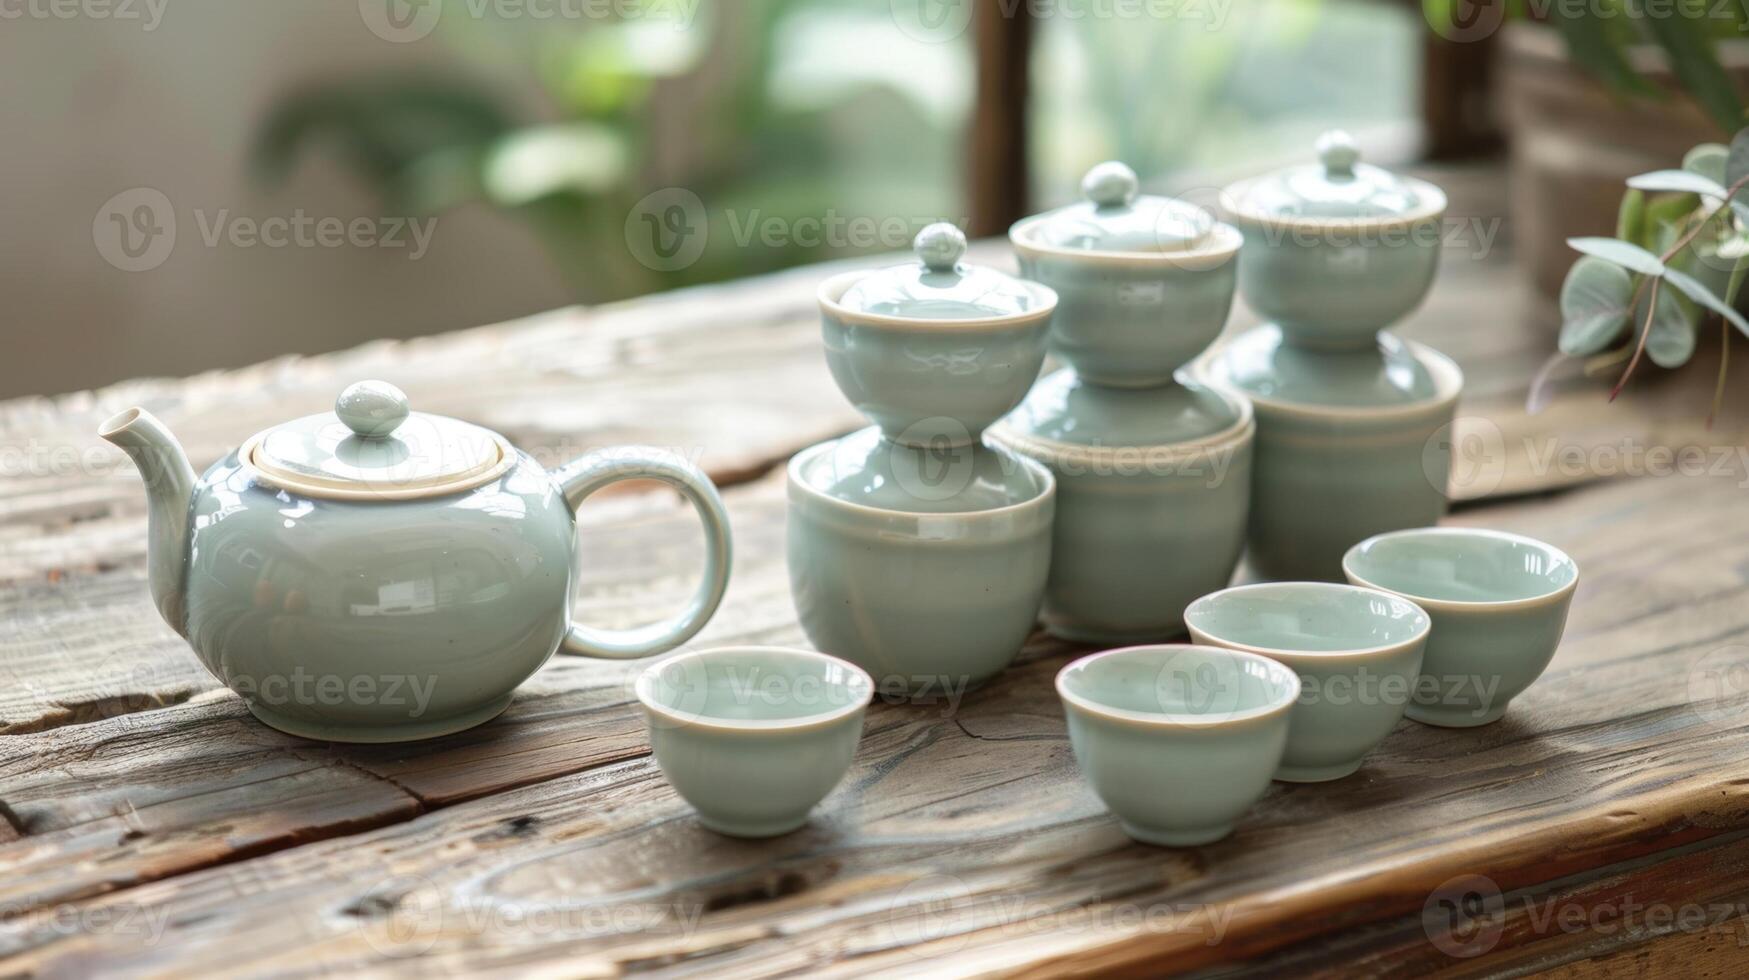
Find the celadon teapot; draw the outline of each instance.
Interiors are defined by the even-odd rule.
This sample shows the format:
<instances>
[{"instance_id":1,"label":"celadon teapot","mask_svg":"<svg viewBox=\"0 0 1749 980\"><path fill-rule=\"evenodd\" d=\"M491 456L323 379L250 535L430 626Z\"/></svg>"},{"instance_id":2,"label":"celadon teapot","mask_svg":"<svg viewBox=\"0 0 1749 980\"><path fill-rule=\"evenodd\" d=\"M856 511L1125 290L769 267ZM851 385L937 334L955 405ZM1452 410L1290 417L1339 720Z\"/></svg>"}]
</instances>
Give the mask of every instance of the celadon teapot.
<instances>
[{"instance_id":1,"label":"celadon teapot","mask_svg":"<svg viewBox=\"0 0 1749 980\"><path fill-rule=\"evenodd\" d=\"M179 444L154 416L135 407L105 421L98 434L130 455L144 478L148 496L148 577L154 605L219 680L241 695L259 720L295 736L349 742L391 742L433 737L484 723L506 708L515 689L556 651L619 660L661 653L690 639L715 611L727 586L731 547L727 516L713 484L697 467L675 454L643 446L592 451L551 474L497 433L453 418L409 411L405 394L387 382L362 381L342 391L333 411L294 419L260 432L197 478ZM574 510L590 493L627 478L661 480L689 498L705 525L706 567L702 582L686 608L670 621L627 630L594 629L570 618L575 543Z\"/></svg>"}]
</instances>

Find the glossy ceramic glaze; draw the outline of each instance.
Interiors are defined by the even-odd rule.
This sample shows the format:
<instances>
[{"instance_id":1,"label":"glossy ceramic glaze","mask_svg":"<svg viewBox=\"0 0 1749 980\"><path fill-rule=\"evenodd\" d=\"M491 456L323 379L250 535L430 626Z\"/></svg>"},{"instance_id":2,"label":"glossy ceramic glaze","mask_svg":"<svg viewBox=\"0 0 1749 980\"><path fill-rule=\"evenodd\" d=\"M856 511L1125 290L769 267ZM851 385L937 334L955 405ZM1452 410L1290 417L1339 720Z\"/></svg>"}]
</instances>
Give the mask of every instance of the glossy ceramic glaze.
<instances>
[{"instance_id":1,"label":"glossy ceramic glaze","mask_svg":"<svg viewBox=\"0 0 1749 980\"><path fill-rule=\"evenodd\" d=\"M230 454L197 479L170 433L146 412L134 408L109 420L99 433L131 454L145 477L150 506L149 581L158 609L218 679L243 696L258 719L293 735L338 741L389 742L436 736L487 721L506 707L515 688L556 651L617 659L653 654L683 643L709 619L726 587L730 556L727 516L709 480L688 462L658 450L633 447L590 454L552 475L514 448L458 491L419 494L404 486L355 485L326 496L289 489L257 468L244 450ZM574 531L573 508L598 488L633 477L662 480L691 498L707 526L705 578L686 610L671 621L629 631L596 630L570 619Z\"/></svg>"},{"instance_id":2,"label":"glossy ceramic glaze","mask_svg":"<svg viewBox=\"0 0 1749 980\"><path fill-rule=\"evenodd\" d=\"M1089 385L1067 368L1042 379L1022 406L991 430L991 440L1041 463L1057 478L1057 500L1050 576L1042 614L1051 633L1080 642L1115 644L1164 639L1183 634L1183 609L1194 599L1229 583L1243 547L1250 496L1254 424L1246 399L1192 382L1137 390Z\"/></svg>"},{"instance_id":3,"label":"glossy ceramic glaze","mask_svg":"<svg viewBox=\"0 0 1749 980\"><path fill-rule=\"evenodd\" d=\"M1243 234L1244 246L1239 268L1239 288L1249 306L1265 318L1281 325L1291 343L1320 348L1366 347L1375 333L1410 313L1426 295L1438 265L1446 200L1442 190L1427 182L1397 176L1357 163L1352 146L1326 137L1319 164L1235 183L1222 191L1222 212ZM1347 186L1362 192L1344 195Z\"/></svg>"},{"instance_id":4,"label":"glossy ceramic glaze","mask_svg":"<svg viewBox=\"0 0 1749 980\"><path fill-rule=\"evenodd\" d=\"M864 710L874 691L872 678L852 664L816 652L770 647L731 647L681 654L649 667L638 679L635 690L644 710L653 754L665 777L711 830L739 837L768 837L795 830L806 822L809 812L841 781L853 758L862 730Z\"/></svg>"},{"instance_id":5,"label":"glossy ceramic glaze","mask_svg":"<svg viewBox=\"0 0 1749 980\"><path fill-rule=\"evenodd\" d=\"M1379 535L1357 544L1343 559L1349 581L1401 595L1426 608L1434 623L1415 698L1407 714L1416 721L1446 727L1470 727L1490 723L1505 714L1509 701L1529 687L1548 665L1557 650L1578 580L1578 566L1560 549L1528 537L1495 531L1461 528L1420 528Z\"/></svg>"},{"instance_id":6,"label":"glossy ceramic glaze","mask_svg":"<svg viewBox=\"0 0 1749 980\"><path fill-rule=\"evenodd\" d=\"M836 464L844 452L836 439L796 454L788 468L788 563L792 593L802 626L815 647L869 670L882 691L904 691L917 698L952 697L988 679L1012 661L1035 624L1050 564L1052 518L1057 497L1053 479L1043 466L995 449L977 447L998 461L994 476L988 463L956 461L975 450L961 446L938 464L899 463L899 470L932 474L916 488L849 479ZM907 456L920 450L894 445L891 449ZM846 439L870 439L867 431Z\"/></svg>"},{"instance_id":7,"label":"glossy ceramic glaze","mask_svg":"<svg viewBox=\"0 0 1749 980\"><path fill-rule=\"evenodd\" d=\"M985 427L1018 404L1037 376L1045 355L1045 336L1058 300L1051 289L959 263L964 237L944 248L941 235L930 237L933 226L917 237L917 261L889 269L852 271L825 280L818 293L826 358L835 382L858 411L877 424L888 438L911 445L974 444Z\"/></svg>"},{"instance_id":8,"label":"glossy ceramic glaze","mask_svg":"<svg viewBox=\"0 0 1749 980\"><path fill-rule=\"evenodd\" d=\"M1113 386L1136 387L1170 383L1175 371L1193 359L1218 337L1230 313L1238 272L1239 233L1229 225L1217 224L1199 246L1171 252L1127 252L1091 251L1047 245L1037 240L1040 217L1021 220L1009 232L1023 276L1054 289L1059 305L1050 329L1049 348L1088 381Z\"/></svg>"},{"instance_id":9,"label":"glossy ceramic glaze","mask_svg":"<svg viewBox=\"0 0 1749 980\"><path fill-rule=\"evenodd\" d=\"M1274 661L1249 653L1192 645L1163 645L1113 649L1070 663L1056 677L1056 689L1063 703L1073 751L1084 776L1134 840L1165 846L1191 846L1225 838L1244 811L1266 791L1287 743L1290 714L1301 687L1293 671Z\"/></svg>"},{"instance_id":10,"label":"glossy ceramic glaze","mask_svg":"<svg viewBox=\"0 0 1749 980\"><path fill-rule=\"evenodd\" d=\"M1414 603L1383 591L1329 583L1283 582L1235 587L1200 598L1186 610L1185 621L1195 642L1260 654L1294 669L1301 682L1301 693L1292 713L1287 746L1276 778L1293 782L1318 782L1341 778L1357 770L1366 754L1397 726L1411 700L1430 631L1430 616Z\"/></svg>"},{"instance_id":11,"label":"glossy ceramic glaze","mask_svg":"<svg viewBox=\"0 0 1749 980\"><path fill-rule=\"evenodd\" d=\"M1239 335L1209 353L1196 367L1196 377L1246 393L1254 407L1257 427L1247 560L1259 577L1280 580L1342 580L1342 555L1355 543L1374 534L1433 523L1444 513L1450 466L1450 446L1437 436L1453 419L1463 380L1457 365L1437 351L1383 334L1375 337L1371 350L1315 352L1284 345L1279 329L1267 324Z\"/></svg>"}]
</instances>

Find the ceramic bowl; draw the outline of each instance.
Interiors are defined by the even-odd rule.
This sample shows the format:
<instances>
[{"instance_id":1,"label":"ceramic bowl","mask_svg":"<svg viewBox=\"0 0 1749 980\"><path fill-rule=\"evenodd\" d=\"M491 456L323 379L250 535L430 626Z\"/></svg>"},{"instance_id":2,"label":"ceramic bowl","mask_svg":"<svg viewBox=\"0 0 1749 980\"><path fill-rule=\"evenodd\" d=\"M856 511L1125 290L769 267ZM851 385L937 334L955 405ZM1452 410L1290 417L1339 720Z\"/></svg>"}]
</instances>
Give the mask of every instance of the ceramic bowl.
<instances>
[{"instance_id":1,"label":"ceramic bowl","mask_svg":"<svg viewBox=\"0 0 1749 980\"><path fill-rule=\"evenodd\" d=\"M992 429L990 439L1046 466L1056 478L1058 498L1054 526L1051 570L1042 616L1051 633L1078 642L1118 645L1162 640L1183 635L1183 610L1193 599L1229 584L1243 548L1250 497L1254 425L1249 401L1237 395L1189 382L1147 389L1117 389L1091 385L1066 368L1041 380L1023 406Z\"/></svg>"},{"instance_id":2,"label":"ceramic bowl","mask_svg":"<svg viewBox=\"0 0 1749 980\"><path fill-rule=\"evenodd\" d=\"M918 699L954 696L989 679L1012 661L1035 625L1049 569L1056 488L1049 471L1036 463L984 445L936 452L882 442L874 431L866 431L815 446L796 455L788 466L788 564L792 593L802 626L815 646L870 671L883 692L903 691Z\"/></svg>"},{"instance_id":3,"label":"ceramic bowl","mask_svg":"<svg viewBox=\"0 0 1749 980\"><path fill-rule=\"evenodd\" d=\"M1238 276L1240 293L1255 312L1280 326L1291 343L1309 347L1339 349L1369 346L1374 335L1411 312L1424 299L1437 269L1447 197L1436 185L1410 178L1397 178L1410 200L1400 212L1383 214L1281 213L1257 205L1259 184L1277 179L1267 176L1231 184L1221 195L1223 215L1243 234L1244 242Z\"/></svg>"},{"instance_id":4,"label":"ceramic bowl","mask_svg":"<svg viewBox=\"0 0 1749 980\"><path fill-rule=\"evenodd\" d=\"M644 709L654 757L665 777L711 830L738 837L770 837L800 828L811 809L838 784L849 767L862 732L864 710L873 693L873 680L859 668L821 653L773 647L729 647L682 654L653 665L641 674L634 687Z\"/></svg>"},{"instance_id":5,"label":"ceramic bowl","mask_svg":"<svg viewBox=\"0 0 1749 980\"><path fill-rule=\"evenodd\" d=\"M1069 664L1056 676L1056 689L1064 707L1073 752L1083 774L1132 839L1156 845L1189 846L1213 842L1229 834L1239 816L1266 791L1287 742L1290 714L1301 687L1290 668L1251 653L1180 644L1122 648L1098 653Z\"/></svg>"},{"instance_id":6,"label":"ceramic bowl","mask_svg":"<svg viewBox=\"0 0 1749 980\"><path fill-rule=\"evenodd\" d=\"M1239 586L1203 597L1186 609L1185 621L1195 642L1260 654L1294 669L1302 684L1301 693L1293 709L1287 747L1276 778L1288 782L1320 782L1341 778L1358 770L1364 757L1397 725L1412 697L1431 626L1429 615L1412 602L1379 590L1330 583L1286 582Z\"/></svg>"},{"instance_id":7,"label":"ceramic bowl","mask_svg":"<svg viewBox=\"0 0 1749 980\"><path fill-rule=\"evenodd\" d=\"M1169 251L1093 251L1048 244L1039 233L1051 217L1047 213L1015 223L1009 234L1023 276L1052 288L1059 299L1049 336L1050 349L1087 381L1109 386L1140 387L1171 383L1175 372L1200 354L1220 335L1230 312L1239 270L1238 256L1242 238L1231 225L1215 224L1195 246Z\"/></svg>"},{"instance_id":8,"label":"ceramic bowl","mask_svg":"<svg viewBox=\"0 0 1749 980\"><path fill-rule=\"evenodd\" d=\"M1463 383L1462 372L1450 359L1428 347L1380 333L1372 350L1331 352L1299 349L1285 343L1278 328L1268 324L1241 334L1214 350L1197 365L1196 375L1214 384L1233 387L1249 397L1256 415L1256 435L1247 559L1257 576L1277 580L1342 581L1342 556L1353 544L1373 534L1434 523L1445 512L1451 460L1449 444L1438 436L1452 421Z\"/></svg>"},{"instance_id":9,"label":"ceramic bowl","mask_svg":"<svg viewBox=\"0 0 1749 980\"><path fill-rule=\"evenodd\" d=\"M1431 527L1381 534L1355 545L1342 562L1349 582L1402 595L1425 608L1434 623L1414 701L1406 713L1417 722L1445 727L1475 727L1500 719L1512 699L1530 686L1549 664L1559 644L1578 579L1578 565L1560 549L1534 539L1510 533L1477 529Z\"/></svg>"},{"instance_id":10,"label":"ceramic bowl","mask_svg":"<svg viewBox=\"0 0 1749 980\"><path fill-rule=\"evenodd\" d=\"M818 294L826 359L836 384L858 411L877 424L888 438L911 445L972 444L986 427L1018 404L1038 376L1046 351L1045 336L1058 300L1050 289L1036 283L1017 283L1031 295L1026 311L999 316L934 319L854 310L840 302L846 291L870 273L855 271L832 277L822 284Z\"/></svg>"}]
</instances>

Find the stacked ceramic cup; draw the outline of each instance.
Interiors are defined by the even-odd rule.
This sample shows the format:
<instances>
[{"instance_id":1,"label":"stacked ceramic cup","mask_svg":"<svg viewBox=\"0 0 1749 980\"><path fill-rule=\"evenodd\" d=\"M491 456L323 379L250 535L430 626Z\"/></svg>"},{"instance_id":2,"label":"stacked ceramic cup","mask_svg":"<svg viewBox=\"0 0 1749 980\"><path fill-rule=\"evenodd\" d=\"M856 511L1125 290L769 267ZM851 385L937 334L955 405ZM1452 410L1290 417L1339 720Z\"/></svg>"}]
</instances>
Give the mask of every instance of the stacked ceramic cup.
<instances>
[{"instance_id":1,"label":"stacked ceramic cup","mask_svg":"<svg viewBox=\"0 0 1749 980\"><path fill-rule=\"evenodd\" d=\"M826 357L833 377L846 396L876 426L803 450L788 467L788 555L792 592L803 628L817 648L867 669L881 693L950 697L993 676L1015 657L1036 621L1050 560L1056 482L1044 467L982 442L984 428L1020 403L1043 365L1046 331L1059 300L1051 288L964 263L965 236L950 224L934 224L916 236L916 261L885 269L845 273L822 283L819 294Z\"/></svg>"},{"instance_id":2,"label":"stacked ceramic cup","mask_svg":"<svg viewBox=\"0 0 1749 980\"><path fill-rule=\"evenodd\" d=\"M1248 558L1261 578L1342 580L1342 557L1351 545L1380 532L1434 524L1445 510L1450 447L1438 434L1451 423L1463 376L1449 357L1383 331L1417 306L1431 285L1438 258L1446 197L1436 186L1360 163L1348 135L1334 131L1319 139L1319 162L1232 184L1222 194L1222 207L1245 236L1238 285L1248 305L1271 321L1231 339L1199 361L1195 374L1212 384L1241 391L1254 403L1257 433Z\"/></svg>"},{"instance_id":3,"label":"stacked ceramic cup","mask_svg":"<svg viewBox=\"0 0 1749 980\"><path fill-rule=\"evenodd\" d=\"M1085 201L1019 221L1009 233L1024 277L1054 289L1061 301L1049 331L1049 348L1069 366L1042 379L1020 407L990 430L992 441L1044 465L1057 477L1058 497L1052 563L1042 616L1049 631L1074 640L1115 645L1182 634L1184 609L1193 599L1227 585L1243 546L1251 482L1252 412L1246 397L1177 374L1220 335L1234 299L1241 234L1187 201L1138 194L1136 175L1121 163L1104 163L1089 171L1082 184Z\"/></svg>"}]
</instances>

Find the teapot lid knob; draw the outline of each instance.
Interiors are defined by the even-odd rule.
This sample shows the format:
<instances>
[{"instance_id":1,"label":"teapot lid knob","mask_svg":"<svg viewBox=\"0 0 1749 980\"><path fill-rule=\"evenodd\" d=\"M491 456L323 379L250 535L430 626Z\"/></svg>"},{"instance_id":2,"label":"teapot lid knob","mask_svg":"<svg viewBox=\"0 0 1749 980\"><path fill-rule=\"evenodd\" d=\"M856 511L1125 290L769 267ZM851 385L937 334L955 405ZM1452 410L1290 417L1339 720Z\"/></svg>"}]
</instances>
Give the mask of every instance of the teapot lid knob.
<instances>
[{"instance_id":1,"label":"teapot lid knob","mask_svg":"<svg viewBox=\"0 0 1749 980\"><path fill-rule=\"evenodd\" d=\"M952 271L966 251L967 243L964 233L956 226L947 222L937 222L924 227L916 236L913 243L914 252L927 268L936 272Z\"/></svg>"},{"instance_id":2,"label":"teapot lid knob","mask_svg":"<svg viewBox=\"0 0 1749 980\"><path fill-rule=\"evenodd\" d=\"M1093 166L1084 176L1080 186L1084 196L1098 207L1115 207L1127 205L1132 202L1138 193L1139 181L1133 169L1120 161L1107 161Z\"/></svg>"},{"instance_id":3,"label":"teapot lid knob","mask_svg":"<svg viewBox=\"0 0 1749 980\"><path fill-rule=\"evenodd\" d=\"M1352 177L1360 154L1351 136L1344 130L1337 129L1325 132L1317 139L1316 148L1319 159L1329 177Z\"/></svg>"},{"instance_id":4,"label":"teapot lid knob","mask_svg":"<svg viewBox=\"0 0 1749 980\"><path fill-rule=\"evenodd\" d=\"M378 380L365 380L350 385L342 391L335 403L335 415L360 438L371 439L386 438L409 416L408 399L404 392L392 384Z\"/></svg>"}]
</instances>

